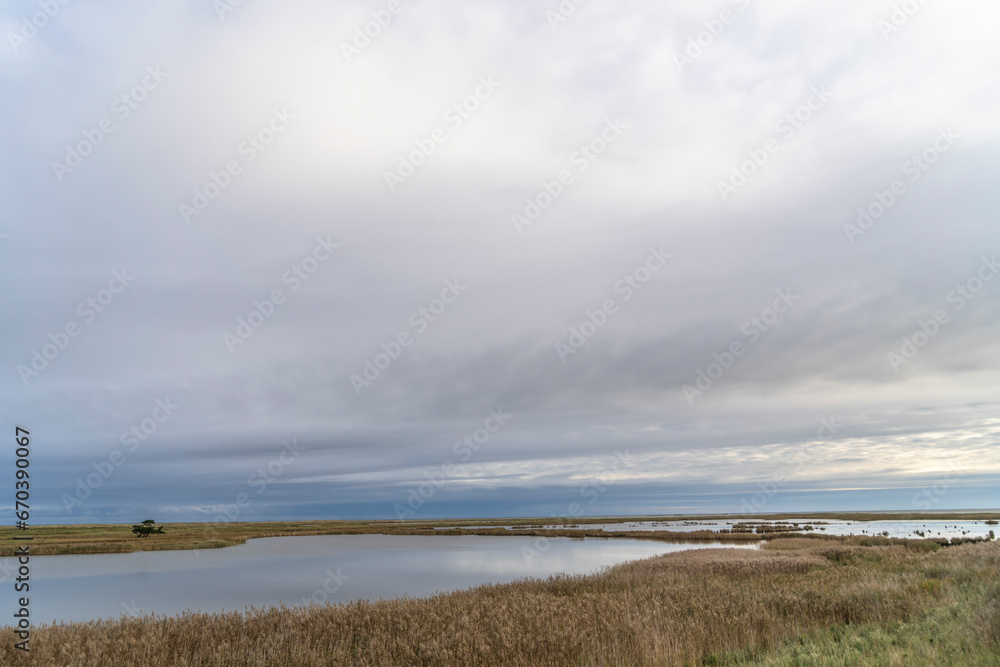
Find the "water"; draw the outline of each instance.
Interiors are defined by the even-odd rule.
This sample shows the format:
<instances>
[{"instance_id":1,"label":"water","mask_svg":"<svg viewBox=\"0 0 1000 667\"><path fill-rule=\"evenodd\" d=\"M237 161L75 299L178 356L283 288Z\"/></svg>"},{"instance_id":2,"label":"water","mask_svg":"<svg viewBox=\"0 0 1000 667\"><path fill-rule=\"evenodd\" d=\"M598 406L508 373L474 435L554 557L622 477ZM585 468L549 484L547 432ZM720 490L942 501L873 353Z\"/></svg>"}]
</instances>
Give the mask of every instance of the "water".
<instances>
[{"instance_id":1,"label":"water","mask_svg":"<svg viewBox=\"0 0 1000 667\"><path fill-rule=\"evenodd\" d=\"M734 522L755 523L773 523L779 525L790 525L798 523L801 528L807 525L813 526L814 530L805 532L845 536L850 535L882 535L888 531L888 537L905 538L940 538L986 537L991 530L1000 534L1000 526L988 525L983 521L929 520L899 520L855 521L794 518L780 521L767 521L749 516L736 520L705 520L689 519L674 521L647 521L531 526L537 528L563 529L571 527L580 529L610 531L661 531L683 532L728 530ZM502 527L510 529L519 524L513 524Z\"/></svg>"},{"instance_id":2,"label":"water","mask_svg":"<svg viewBox=\"0 0 1000 667\"><path fill-rule=\"evenodd\" d=\"M253 539L246 544L222 549L31 557L31 601L32 623L83 621L143 613L174 615L187 610L212 612L278 605L296 606L301 604L427 595L488 583L504 583L527 577L545 577L557 573L585 574L613 564L681 550L735 546L718 543L667 543L648 540L558 538L549 540L548 549L540 550L534 538L477 536L335 535ZM7 575L0 601L2 624L9 624L15 609L11 575ZM0 573L16 566L13 558L0 558ZM528 559L522 551L525 546L538 554Z\"/></svg>"}]
</instances>

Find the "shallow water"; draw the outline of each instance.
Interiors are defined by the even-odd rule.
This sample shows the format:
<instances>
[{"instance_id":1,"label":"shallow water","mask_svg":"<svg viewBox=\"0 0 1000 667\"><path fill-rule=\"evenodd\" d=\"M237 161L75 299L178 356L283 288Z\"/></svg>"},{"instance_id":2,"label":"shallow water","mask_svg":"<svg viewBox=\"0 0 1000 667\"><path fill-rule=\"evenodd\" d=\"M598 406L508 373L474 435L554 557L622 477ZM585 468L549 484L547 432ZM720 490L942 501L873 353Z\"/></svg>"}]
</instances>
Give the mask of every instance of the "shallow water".
<instances>
[{"instance_id":1,"label":"shallow water","mask_svg":"<svg viewBox=\"0 0 1000 667\"><path fill-rule=\"evenodd\" d=\"M548 541L548 548L530 537L369 535L336 535L253 539L242 545L222 549L31 557L30 592L32 623L81 621L147 613L174 615L187 610L213 612L284 604L288 606L316 603L426 595L488 583L504 583L527 577L545 577L558 573L584 574L618 563L681 550L737 546L718 543L665 543L648 540L555 538ZM0 601L2 624L9 625L15 610L11 568L16 567L13 558L0 558Z\"/></svg>"},{"instance_id":2,"label":"shallow water","mask_svg":"<svg viewBox=\"0 0 1000 667\"><path fill-rule=\"evenodd\" d=\"M920 538L919 530L928 538L947 537L986 537L991 529L1000 534L1000 526L988 525L983 521L927 520L906 520L855 521L792 519L777 521L768 521L748 516L737 521L745 523L772 523L782 525L799 524L800 528L809 525L815 528L811 532L835 535L882 535L888 531L888 537L907 538ZM541 528L570 528L610 531L663 531L683 532L728 530L735 520L692 520L663 521L614 522L593 524L577 524L537 526ZM510 529L517 524L502 527Z\"/></svg>"}]
</instances>

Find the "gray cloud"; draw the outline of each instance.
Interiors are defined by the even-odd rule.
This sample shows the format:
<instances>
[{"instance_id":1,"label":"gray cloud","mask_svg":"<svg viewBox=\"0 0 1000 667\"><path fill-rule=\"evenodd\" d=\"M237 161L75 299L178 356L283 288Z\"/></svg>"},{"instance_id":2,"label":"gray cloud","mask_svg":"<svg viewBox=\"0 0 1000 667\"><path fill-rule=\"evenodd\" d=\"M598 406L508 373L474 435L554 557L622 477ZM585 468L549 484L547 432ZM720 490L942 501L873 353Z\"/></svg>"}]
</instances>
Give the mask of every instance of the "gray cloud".
<instances>
[{"instance_id":1,"label":"gray cloud","mask_svg":"<svg viewBox=\"0 0 1000 667\"><path fill-rule=\"evenodd\" d=\"M811 460L774 506L910 508L910 489L935 480L953 464L969 466L968 484L941 501L955 507L985 503L983 489L997 479L995 401L1000 280L986 281L971 299L948 299L997 251L998 49L987 33L999 10L984 1L954 7L928 6L883 38L891 2L804 8L792 2L585 5L552 30L542 5L488 2L457 9L431 0L410 3L348 63L341 50L378 4L299 1L276 6L242 5L220 19L209 4L66 6L36 36L0 55L5 133L0 138L1 258L9 281L2 293L3 420L36 431L35 465L50 521L118 516L130 506L199 519L233 498L290 437L305 443L303 457L261 495L254 510L268 516L383 516L497 406L514 416L427 507L427 513L511 515L552 512L618 450L629 449L639 462L596 512L739 511L739 499L812 439L821 418L837 417L836 457ZM59 501L167 397L181 405L83 505L68 512ZM912 359L894 369L888 357L941 308L950 317ZM618 308L564 364L556 348L610 298ZM674 59L725 7L737 17L683 69ZM898 178L907 188L859 237L844 230ZM385 179L439 127L447 136L392 193ZM651 245L672 255L629 299L615 285L643 265ZM115 126L60 182L52 165L94 133L104 118ZM402 332L413 340L358 394L351 382ZM510 216L523 212L565 170L573 179L520 234ZM224 340L278 289L285 298L232 352ZM736 342L746 350L691 402L683 392ZM456 125L446 113L474 93L482 76L500 84ZM89 319L86 307L123 268L136 277ZM0 15L2 34L17 32L38 6L20 1ZM958 136L924 171L912 165L945 127ZM319 236L340 246L292 289ZM468 287L432 321L428 316L449 279ZM582 151L615 119L627 126L590 159ZM798 298L772 325L760 326L780 289ZM80 329L52 359L42 359L69 323ZM718 183L734 183L733 168L754 172L723 201ZM134 98L150 66L166 73L161 83ZM265 132L276 109L295 116L281 132ZM800 111L817 88L831 96L816 108ZM22 381L36 350L44 369ZM208 204L187 222L180 207ZM123 118L122 94L136 107ZM220 176L234 160L240 173Z\"/></svg>"}]
</instances>

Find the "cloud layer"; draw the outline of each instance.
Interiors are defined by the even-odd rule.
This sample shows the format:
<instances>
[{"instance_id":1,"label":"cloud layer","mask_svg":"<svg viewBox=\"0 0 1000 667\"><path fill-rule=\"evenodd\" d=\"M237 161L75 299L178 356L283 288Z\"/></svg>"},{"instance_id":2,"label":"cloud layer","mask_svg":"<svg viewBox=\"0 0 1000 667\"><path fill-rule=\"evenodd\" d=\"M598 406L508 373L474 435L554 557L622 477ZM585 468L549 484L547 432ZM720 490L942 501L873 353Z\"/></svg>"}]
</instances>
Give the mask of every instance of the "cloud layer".
<instances>
[{"instance_id":1,"label":"cloud layer","mask_svg":"<svg viewBox=\"0 0 1000 667\"><path fill-rule=\"evenodd\" d=\"M241 517L390 517L406 506L418 516L562 514L581 498L587 514L734 511L777 476L785 475L766 509L913 508L922 489L961 471L933 508L995 506L1000 279L996 278L1000 47L991 33L1000 9L984 1L957 6L850 2L824 7L778 2L581 4L480 2L458 7L436 1L219 3L65 5L41 25L39 3L15 2L0 14L2 103L0 255L7 277L1 326L3 422L32 429L38 515L52 521L134 520L136 511L168 520L213 518L247 492ZM628 452L630 466L611 471L620 452ZM125 459L104 478L112 451ZM490 409L509 416L488 423Z\"/></svg>"}]
</instances>

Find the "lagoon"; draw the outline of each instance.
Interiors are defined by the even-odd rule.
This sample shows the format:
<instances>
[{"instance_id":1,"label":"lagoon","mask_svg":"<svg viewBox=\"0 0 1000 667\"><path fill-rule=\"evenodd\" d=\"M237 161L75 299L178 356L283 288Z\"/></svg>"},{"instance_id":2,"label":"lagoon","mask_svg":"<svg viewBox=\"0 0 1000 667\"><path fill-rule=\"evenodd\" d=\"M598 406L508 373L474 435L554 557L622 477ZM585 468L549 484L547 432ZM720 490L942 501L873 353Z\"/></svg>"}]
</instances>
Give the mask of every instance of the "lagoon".
<instances>
[{"instance_id":1,"label":"lagoon","mask_svg":"<svg viewBox=\"0 0 1000 667\"><path fill-rule=\"evenodd\" d=\"M141 614L176 615L188 610L205 612L242 611L247 607L292 606L408 596L425 596L488 583L504 583L528 577L544 578L557 573L586 574L614 564L682 550L705 548L753 548L757 546L714 543L670 543L651 540L555 538L546 541L531 537L374 535L368 534L262 538L224 549L163 551L84 555L36 556L31 558L31 610L33 623L72 622ZM17 565L14 558L0 558L0 572L8 588ZM15 612L13 590L0 598L0 614L9 620Z\"/></svg>"}]
</instances>

